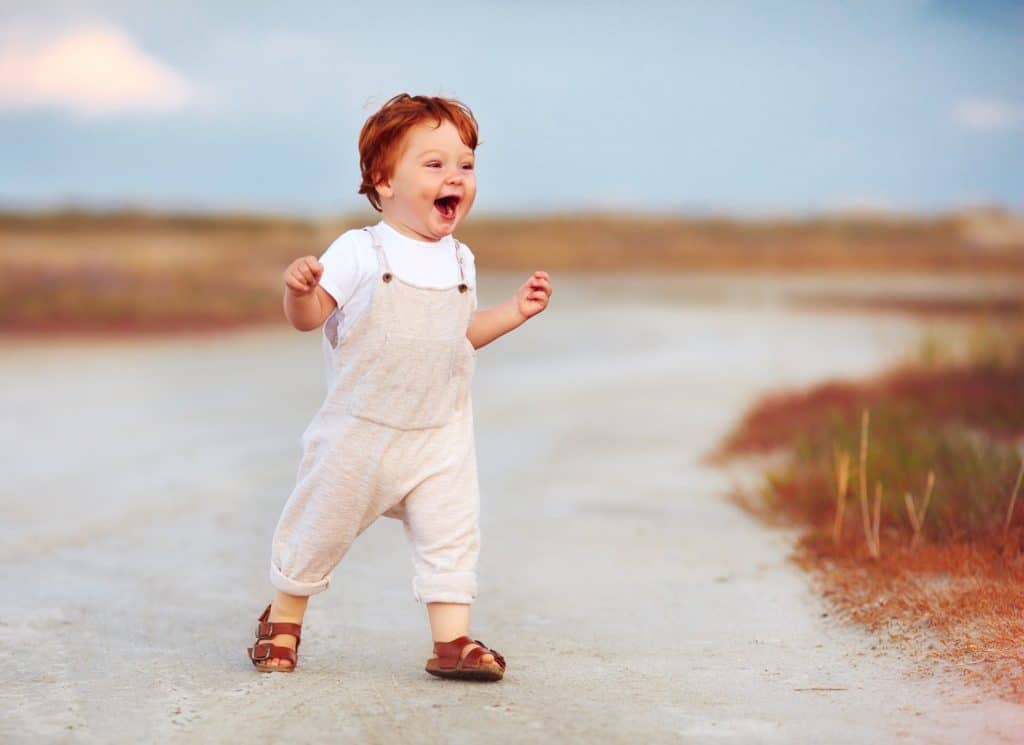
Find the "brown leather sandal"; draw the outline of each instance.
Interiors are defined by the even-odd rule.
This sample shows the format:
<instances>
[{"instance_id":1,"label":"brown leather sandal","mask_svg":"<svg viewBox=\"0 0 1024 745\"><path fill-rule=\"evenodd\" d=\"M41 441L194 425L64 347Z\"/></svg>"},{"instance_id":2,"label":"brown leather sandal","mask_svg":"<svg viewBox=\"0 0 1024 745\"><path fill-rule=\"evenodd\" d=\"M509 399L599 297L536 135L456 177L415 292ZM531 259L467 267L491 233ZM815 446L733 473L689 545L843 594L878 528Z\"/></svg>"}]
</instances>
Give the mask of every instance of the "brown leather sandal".
<instances>
[{"instance_id":1,"label":"brown leather sandal","mask_svg":"<svg viewBox=\"0 0 1024 745\"><path fill-rule=\"evenodd\" d=\"M501 654L485 646L481 641L472 639L467 636L461 636L448 642L434 642L434 653L438 656L427 661L425 669L428 673L439 677L483 681L497 681L503 677L506 666L505 660ZM469 651L463 659L461 653L464 647L474 643L480 646ZM494 656L492 663L482 663L479 658L488 653Z\"/></svg>"},{"instance_id":2,"label":"brown leather sandal","mask_svg":"<svg viewBox=\"0 0 1024 745\"><path fill-rule=\"evenodd\" d=\"M267 620L272 606L268 604L258 621L255 631L256 641L252 647L247 648L248 655L254 666L259 670L265 672L292 672L297 664L297 655L301 638L301 624L286 622L271 622ZM295 636L296 640L295 650L289 648L268 643L260 644L262 640L268 640L279 634L287 634ZM282 659L290 661L292 665L271 665L266 662L271 659Z\"/></svg>"}]
</instances>

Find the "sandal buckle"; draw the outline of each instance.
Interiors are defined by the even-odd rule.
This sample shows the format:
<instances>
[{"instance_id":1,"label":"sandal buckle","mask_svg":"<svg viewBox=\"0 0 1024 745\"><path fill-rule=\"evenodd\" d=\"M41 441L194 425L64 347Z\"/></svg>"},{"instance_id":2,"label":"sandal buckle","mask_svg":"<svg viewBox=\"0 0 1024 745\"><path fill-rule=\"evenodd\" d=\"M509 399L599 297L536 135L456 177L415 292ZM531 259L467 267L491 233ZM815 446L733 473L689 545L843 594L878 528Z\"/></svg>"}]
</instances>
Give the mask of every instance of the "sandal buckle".
<instances>
[{"instance_id":1,"label":"sandal buckle","mask_svg":"<svg viewBox=\"0 0 1024 745\"><path fill-rule=\"evenodd\" d=\"M251 658L255 662L265 661L270 658L272 646L268 644L261 645L257 643L253 645ZM265 652L264 656L257 656L257 651L262 647Z\"/></svg>"},{"instance_id":2,"label":"sandal buckle","mask_svg":"<svg viewBox=\"0 0 1024 745\"><path fill-rule=\"evenodd\" d=\"M259 621L256 626L255 633L257 640L269 639L274 636L273 629L274 624L270 622ZM266 631L263 630L265 626Z\"/></svg>"}]
</instances>

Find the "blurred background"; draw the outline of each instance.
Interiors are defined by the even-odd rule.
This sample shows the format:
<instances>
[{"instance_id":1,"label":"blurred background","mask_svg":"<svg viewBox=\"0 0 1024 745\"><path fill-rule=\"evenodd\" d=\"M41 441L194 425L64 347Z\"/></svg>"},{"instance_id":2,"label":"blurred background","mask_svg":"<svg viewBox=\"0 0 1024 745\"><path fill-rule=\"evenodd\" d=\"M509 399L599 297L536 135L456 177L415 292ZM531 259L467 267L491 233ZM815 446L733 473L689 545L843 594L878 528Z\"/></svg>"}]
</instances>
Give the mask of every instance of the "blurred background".
<instances>
[{"instance_id":1,"label":"blurred background","mask_svg":"<svg viewBox=\"0 0 1024 745\"><path fill-rule=\"evenodd\" d=\"M620 272L818 272L1021 274L1024 239L1024 11L1019 3L903 0L897 2L677 3L388 3L310 3L284 13L271 3L43 2L2 4L0 35L0 329L9 332L194 328L259 320L279 324L279 272L294 256L321 253L342 230L377 219L358 189L357 135L365 118L397 91L457 96L472 107L481 124L476 207L461 231L484 269ZM991 303L1018 313L1019 297L993 285ZM966 306L960 294L927 302Z\"/></svg>"}]
</instances>

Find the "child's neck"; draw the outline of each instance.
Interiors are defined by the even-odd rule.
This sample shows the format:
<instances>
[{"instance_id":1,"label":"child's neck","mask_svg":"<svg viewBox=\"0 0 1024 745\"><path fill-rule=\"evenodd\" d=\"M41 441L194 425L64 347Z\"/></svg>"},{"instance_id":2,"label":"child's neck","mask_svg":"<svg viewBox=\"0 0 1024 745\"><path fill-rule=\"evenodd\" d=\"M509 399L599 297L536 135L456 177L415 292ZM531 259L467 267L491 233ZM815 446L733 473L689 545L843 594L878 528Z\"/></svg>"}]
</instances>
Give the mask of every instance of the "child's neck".
<instances>
[{"instance_id":1,"label":"child's neck","mask_svg":"<svg viewBox=\"0 0 1024 745\"><path fill-rule=\"evenodd\" d=\"M422 235L405 225L399 220L395 219L385 211L382 215L382 221L390 228L401 235L412 240L423 243L438 243L445 238L436 239Z\"/></svg>"}]
</instances>

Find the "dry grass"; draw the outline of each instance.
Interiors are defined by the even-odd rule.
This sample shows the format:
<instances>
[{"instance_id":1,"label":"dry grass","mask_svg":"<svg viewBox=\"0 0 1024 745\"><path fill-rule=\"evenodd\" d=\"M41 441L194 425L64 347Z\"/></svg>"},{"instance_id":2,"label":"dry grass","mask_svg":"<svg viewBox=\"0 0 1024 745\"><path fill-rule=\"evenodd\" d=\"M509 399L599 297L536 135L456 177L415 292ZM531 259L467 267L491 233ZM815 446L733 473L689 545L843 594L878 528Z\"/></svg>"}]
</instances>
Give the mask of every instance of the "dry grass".
<instances>
[{"instance_id":1,"label":"dry grass","mask_svg":"<svg viewBox=\"0 0 1024 745\"><path fill-rule=\"evenodd\" d=\"M1024 512L1016 507L1024 473L1024 331L1004 327L990 330L989 340L973 339L968 360L937 362L929 351L921 364L902 367L871 380L828 383L801 392L776 394L756 404L710 459L714 463L745 454L788 449L789 457L782 466L767 473L764 488L757 494L734 493L735 502L773 524L798 524L805 529L794 558L813 573L817 584L839 615L858 621L900 643L927 666L944 665L1014 701L1024 703ZM845 506L851 482L855 482L860 510L852 517ZM857 453L857 468L851 469L852 454Z\"/></svg>"},{"instance_id":2,"label":"dry grass","mask_svg":"<svg viewBox=\"0 0 1024 745\"><path fill-rule=\"evenodd\" d=\"M649 271L837 272L926 273L1021 273L1024 268L1024 232L1013 216L995 212L983 217L978 213L954 214L936 218L910 217L823 217L804 219L665 218L587 215L527 219L473 220L460 232L471 245L480 247L480 254L489 266L519 268L541 263L555 270L611 271L626 269ZM977 222L1000 227L981 238Z\"/></svg>"},{"instance_id":3,"label":"dry grass","mask_svg":"<svg viewBox=\"0 0 1024 745\"><path fill-rule=\"evenodd\" d=\"M981 543L940 544L927 542L911 549L904 537L883 538L882 559L871 559L860 536L838 545L816 533L808 532L798 544L793 558L810 574L836 616L861 624L918 661L921 675L936 669L952 670L966 680L1007 700L1024 704L1024 563L1018 558L1009 560L997 544Z\"/></svg>"},{"instance_id":4,"label":"dry grass","mask_svg":"<svg viewBox=\"0 0 1024 745\"><path fill-rule=\"evenodd\" d=\"M280 273L293 258L309 254L319 255L342 231L377 219L376 212L323 220L241 215L170 215L129 212L95 214L67 211L37 215L0 213L0 331L174 328L258 322L283 322L280 310ZM699 219L585 215L526 218L473 218L460 229L460 237L473 247L480 268L585 272L850 272L1024 275L1024 231L1018 230L1012 214L978 212L933 218L899 217L835 217L800 220ZM1020 313L1024 300L971 298L966 300L894 301L915 312L963 312L987 307L994 313ZM818 304L865 306L863 299L829 297L805 299ZM869 302L875 308L893 299Z\"/></svg>"}]
</instances>

